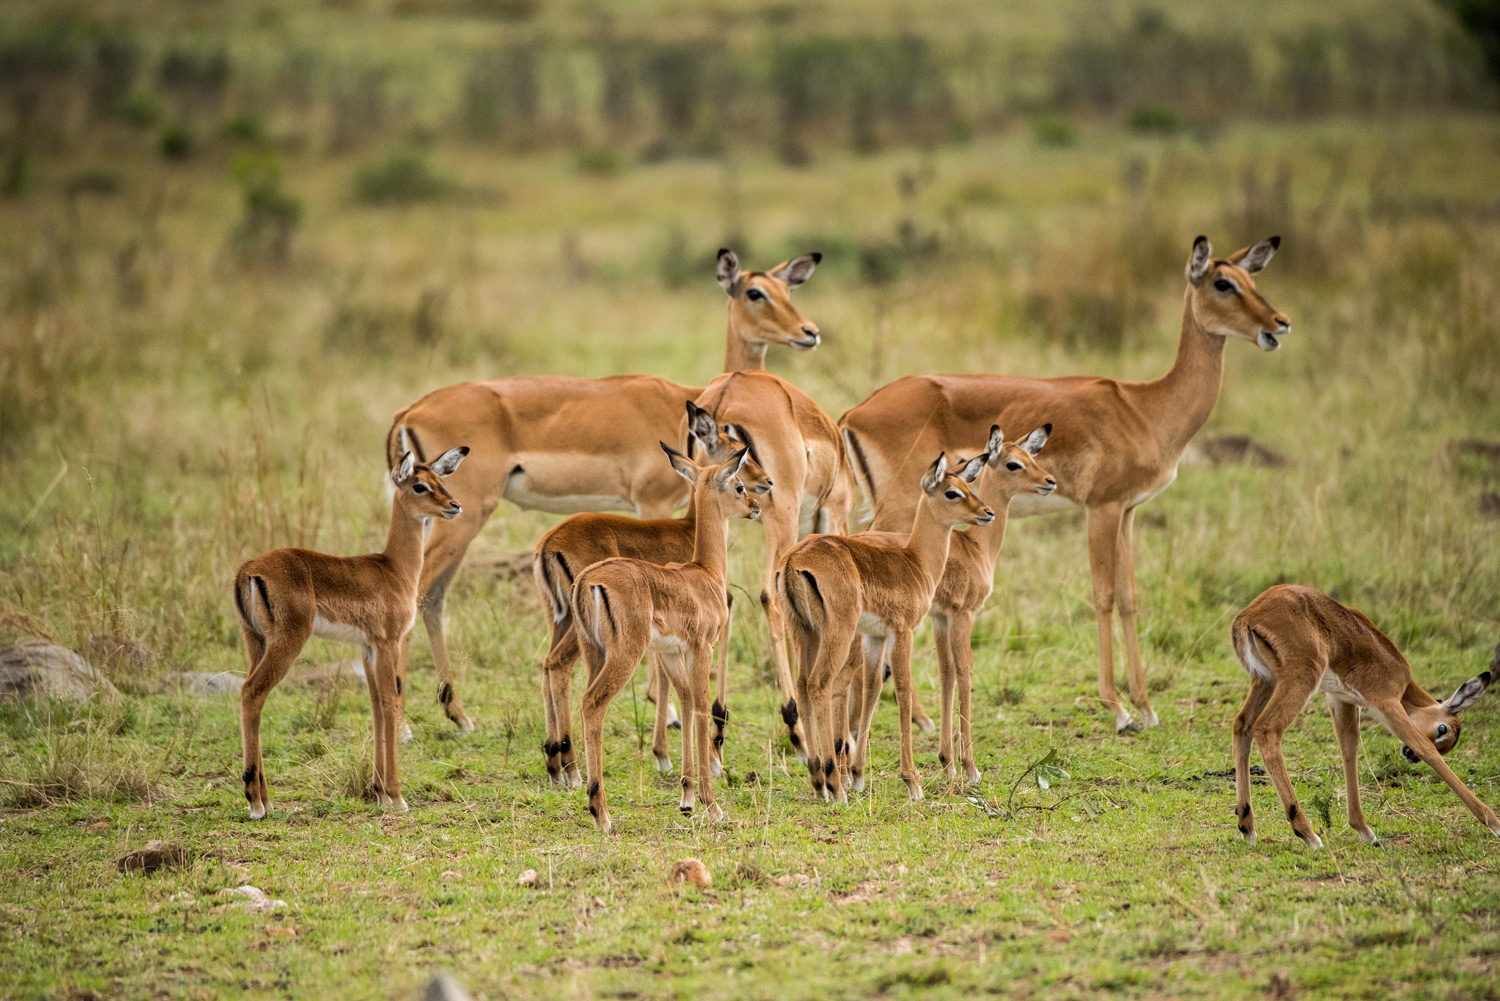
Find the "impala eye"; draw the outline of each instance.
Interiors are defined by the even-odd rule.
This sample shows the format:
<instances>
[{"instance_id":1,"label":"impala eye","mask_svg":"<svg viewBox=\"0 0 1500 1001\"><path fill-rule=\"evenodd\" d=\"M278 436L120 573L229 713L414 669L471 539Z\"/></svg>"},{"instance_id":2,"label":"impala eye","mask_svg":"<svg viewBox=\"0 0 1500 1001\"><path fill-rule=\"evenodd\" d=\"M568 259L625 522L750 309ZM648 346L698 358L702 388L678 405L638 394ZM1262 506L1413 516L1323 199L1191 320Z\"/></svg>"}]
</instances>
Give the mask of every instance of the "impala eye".
<instances>
[{"instance_id":1,"label":"impala eye","mask_svg":"<svg viewBox=\"0 0 1500 1001\"><path fill-rule=\"evenodd\" d=\"M1024 465L1022 463L1012 460L1007 462L1007 469L1011 471L1020 471L1024 469Z\"/></svg>"},{"instance_id":2,"label":"impala eye","mask_svg":"<svg viewBox=\"0 0 1500 1001\"><path fill-rule=\"evenodd\" d=\"M736 485L736 495L743 495L745 492L745 487L742 485Z\"/></svg>"},{"instance_id":3,"label":"impala eye","mask_svg":"<svg viewBox=\"0 0 1500 1001\"><path fill-rule=\"evenodd\" d=\"M961 491L951 489L945 492L946 497L951 500L957 500L962 499L963 495Z\"/></svg>"},{"instance_id":4,"label":"impala eye","mask_svg":"<svg viewBox=\"0 0 1500 1001\"><path fill-rule=\"evenodd\" d=\"M1214 286L1216 289L1222 292L1228 292L1233 290L1234 286L1230 281L1221 278L1215 281Z\"/></svg>"},{"instance_id":5,"label":"impala eye","mask_svg":"<svg viewBox=\"0 0 1500 1001\"><path fill-rule=\"evenodd\" d=\"M752 288L747 291L746 296L750 301L762 301L766 296L757 288Z\"/></svg>"},{"instance_id":6,"label":"impala eye","mask_svg":"<svg viewBox=\"0 0 1500 1001\"><path fill-rule=\"evenodd\" d=\"M1449 729L1446 724L1440 724L1437 728L1437 736L1440 738L1444 736L1448 733Z\"/></svg>"},{"instance_id":7,"label":"impala eye","mask_svg":"<svg viewBox=\"0 0 1500 1001\"><path fill-rule=\"evenodd\" d=\"M412 488L414 493L419 494L424 494L429 492L430 488L421 483L417 483Z\"/></svg>"}]
</instances>

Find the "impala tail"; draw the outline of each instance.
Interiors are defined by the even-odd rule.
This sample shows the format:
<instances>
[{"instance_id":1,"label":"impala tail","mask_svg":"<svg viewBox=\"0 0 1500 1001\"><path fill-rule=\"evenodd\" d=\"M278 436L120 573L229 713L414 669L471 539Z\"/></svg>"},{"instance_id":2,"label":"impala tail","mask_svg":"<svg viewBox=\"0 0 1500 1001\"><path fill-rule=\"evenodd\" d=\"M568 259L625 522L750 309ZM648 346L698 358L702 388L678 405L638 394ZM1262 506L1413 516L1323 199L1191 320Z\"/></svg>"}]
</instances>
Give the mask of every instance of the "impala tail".
<instances>
[{"instance_id":1,"label":"impala tail","mask_svg":"<svg viewBox=\"0 0 1500 1001\"><path fill-rule=\"evenodd\" d=\"M560 622L570 614L570 595L574 580L570 569L564 557L557 552L541 548L533 559L533 573L539 591L545 596L554 622Z\"/></svg>"}]
</instances>

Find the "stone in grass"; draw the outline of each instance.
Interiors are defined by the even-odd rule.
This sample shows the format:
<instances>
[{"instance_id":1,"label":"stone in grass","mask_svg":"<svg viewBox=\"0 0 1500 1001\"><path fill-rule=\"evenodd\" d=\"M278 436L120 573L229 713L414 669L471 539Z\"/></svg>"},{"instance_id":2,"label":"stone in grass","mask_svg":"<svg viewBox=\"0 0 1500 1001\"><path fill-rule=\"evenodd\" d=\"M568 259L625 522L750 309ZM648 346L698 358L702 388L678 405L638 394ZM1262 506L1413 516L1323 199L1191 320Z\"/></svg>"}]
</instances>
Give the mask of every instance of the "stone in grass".
<instances>
[{"instance_id":1,"label":"stone in grass","mask_svg":"<svg viewBox=\"0 0 1500 1001\"><path fill-rule=\"evenodd\" d=\"M470 997L464 989L454 977L446 972L439 971L435 974L422 993L420 1001L470 1001Z\"/></svg>"},{"instance_id":2,"label":"stone in grass","mask_svg":"<svg viewBox=\"0 0 1500 1001\"><path fill-rule=\"evenodd\" d=\"M96 696L108 702L118 701L119 693L115 686L96 669L71 649L45 641L33 640L23 642L0 650L0 696L22 699L49 698L71 701L84 701Z\"/></svg>"},{"instance_id":3,"label":"stone in grass","mask_svg":"<svg viewBox=\"0 0 1500 1001\"><path fill-rule=\"evenodd\" d=\"M251 913L263 913L285 909L289 905L283 900L270 898L265 892L249 884L220 890L217 896L235 898L220 909L233 907Z\"/></svg>"},{"instance_id":4,"label":"stone in grass","mask_svg":"<svg viewBox=\"0 0 1500 1001\"><path fill-rule=\"evenodd\" d=\"M524 887L536 887L539 883L539 876L536 870L532 869L527 869L520 874L517 879L517 885Z\"/></svg>"},{"instance_id":5,"label":"stone in grass","mask_svg":"<svg viewBox=\"0 0 1500 1001\"><path fill-rule=\"evenodd\" d=\"M177 691L187 695L206 697L238 695L244 683L243 677L229 672L183 672L167 676L162 686L165 691Z\"/></svg>"},{"instance_id":6,"label":"stone in grass","mask_svg":"<svg viewBox=\"0 0 1500 1001\"><path fill-rule=\"evenodd\" d=\"M191 857L187 849L158 840L151 840L141 848L127 854L117 860L117 868L122 873L140 872L146 874L152 873L161 868L179 868L189 864Z\"/></svg>"},{"instance_id":7,"label":"stone in grass","mask_svg":"<svg viewBox=\"0 0 1500 1001\"><path fill-rule=\"evenodd\" d=\"M700 888L708 888L712 883L712 878L708 869L699 859L689 857L677 861L671 869L668 879L668 884L673 886L685 883L689 883Z\"/></svg>"}]
</instances>

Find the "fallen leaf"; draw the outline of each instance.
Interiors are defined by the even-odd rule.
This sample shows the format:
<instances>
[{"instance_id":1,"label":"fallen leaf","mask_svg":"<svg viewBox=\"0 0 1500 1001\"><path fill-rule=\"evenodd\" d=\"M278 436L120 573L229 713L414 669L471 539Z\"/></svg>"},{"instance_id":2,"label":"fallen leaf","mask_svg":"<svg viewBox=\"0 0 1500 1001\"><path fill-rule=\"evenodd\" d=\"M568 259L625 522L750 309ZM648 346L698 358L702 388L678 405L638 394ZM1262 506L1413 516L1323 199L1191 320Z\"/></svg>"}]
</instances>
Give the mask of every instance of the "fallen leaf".
<instances>
[{"instance_id":1,"label":"fallen leaf","mask_svg":"<svg viewBox=\"0 0 1500 1001\"><path fill-rule=\"evenodd\" d=\"M699 860L695 858L684 858L675 863L668 877L668 885L674 885L685 883L691 883L701 888L708 888L712 883L712 878L706 866Z\"/></svg>"}]
</instances>

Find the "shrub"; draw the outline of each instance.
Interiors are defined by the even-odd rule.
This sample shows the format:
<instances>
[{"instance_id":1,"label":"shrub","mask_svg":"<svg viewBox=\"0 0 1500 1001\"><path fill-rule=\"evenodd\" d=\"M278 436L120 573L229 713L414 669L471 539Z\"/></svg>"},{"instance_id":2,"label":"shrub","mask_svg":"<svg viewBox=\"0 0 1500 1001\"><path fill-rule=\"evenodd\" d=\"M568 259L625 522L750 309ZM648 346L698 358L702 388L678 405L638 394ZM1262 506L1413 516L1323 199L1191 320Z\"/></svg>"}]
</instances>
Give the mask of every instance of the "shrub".
<instances>
[{"instance_id":1,"label":"shrub","mask_svg":"<svg viewBox=\"0 0 1500 1001\"><path fill-rule=\"evenodd\" d=\"M1066 148L1075 145L1077 141L1077 130L1072 121L1061 115L1048 114L1039 116L1032 123L1033 135L1038 145L1049 148Z\"/></svg>"},{"instance_id":2,"label":"shrub","mask_svg":"<svg viewBox=\"0 0 1500 1001\"><path fill-rule=\"evenodd\" d=\"M355 196L361 202L372 205L404 205L436 200L451 196L459 190L457 184L435 170L425 158L416 152L405 151L395 153L382 162L368 166L359 173L355 180Z\"/></svg>"},{"instance_id":3,"label":"shrub","mask_svg":"<svg viewBox=\"0 0 1500 1001\"><path fill-rule=\"evenodd\" d=\"M1141 132L1173 133L1179 131L1184 124L1178 112L1168 105L1146 102L1134 107L1127 118L1127 125L1132 131Z\"/></svg>"},{"instance_id":4,"label":"shrub","mask_svg":"<svg viewBox=\"0 0 1500 1001\"><path fill-rule=\"evenodd\" d=\"M159 149L164 158L175 161L182 161L191 157L195 149L195 140L193 135L186 127L176 124L170 124L163 129L158 140Z\"/></svg>"}]
</instances>

